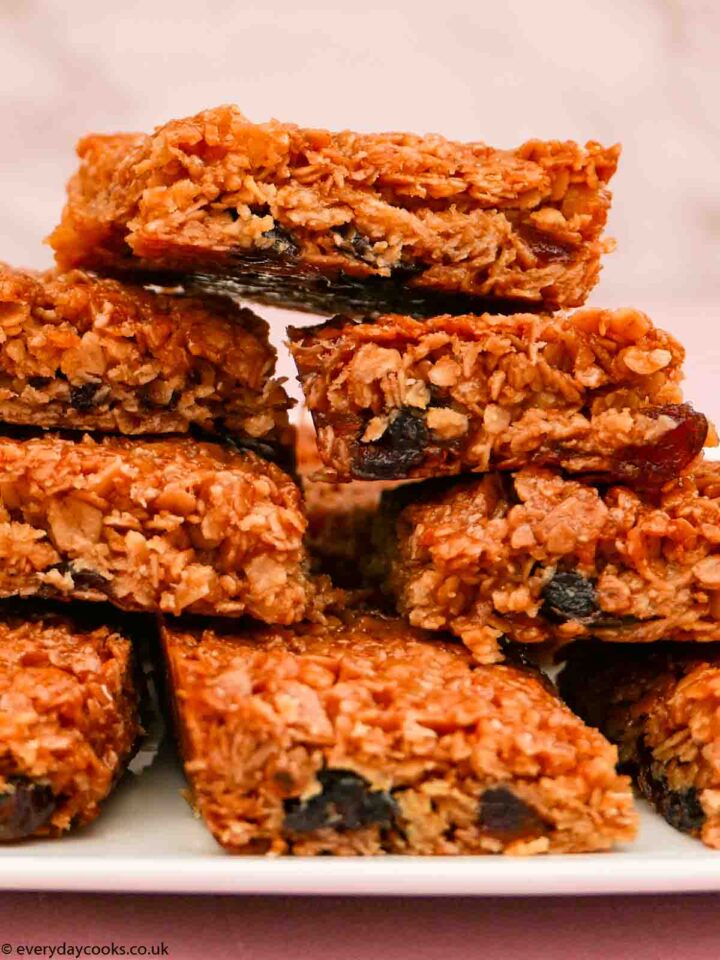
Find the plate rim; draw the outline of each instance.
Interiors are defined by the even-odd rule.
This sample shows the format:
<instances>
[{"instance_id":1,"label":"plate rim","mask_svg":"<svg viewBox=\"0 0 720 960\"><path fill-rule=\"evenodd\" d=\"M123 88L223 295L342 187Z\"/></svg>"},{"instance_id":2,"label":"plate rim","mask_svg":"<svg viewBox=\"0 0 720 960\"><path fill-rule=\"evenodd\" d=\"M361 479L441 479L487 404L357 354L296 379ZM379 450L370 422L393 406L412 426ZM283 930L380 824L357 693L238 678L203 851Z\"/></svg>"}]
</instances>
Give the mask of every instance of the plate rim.
<instances>
[{"instance_id":1,"label":"plate rim","mask_svg":"<svg viewBox=\"0 0 720 960\"><path fill-rule=\"evenodd\" d=\"M81 855L71 857L4 854L0 874L0 890L151 893L358 896L538 896L706 892L720 891L720 861L709 853L706 857L643 856L626 855L620 863L612 853L553 855L533 858L461 857L410 858L397 856L364 859L348 857L323 858L321 863L314 858L218 857L206 854L162 855L156 857Z\"/></svg>"}]
</instances>

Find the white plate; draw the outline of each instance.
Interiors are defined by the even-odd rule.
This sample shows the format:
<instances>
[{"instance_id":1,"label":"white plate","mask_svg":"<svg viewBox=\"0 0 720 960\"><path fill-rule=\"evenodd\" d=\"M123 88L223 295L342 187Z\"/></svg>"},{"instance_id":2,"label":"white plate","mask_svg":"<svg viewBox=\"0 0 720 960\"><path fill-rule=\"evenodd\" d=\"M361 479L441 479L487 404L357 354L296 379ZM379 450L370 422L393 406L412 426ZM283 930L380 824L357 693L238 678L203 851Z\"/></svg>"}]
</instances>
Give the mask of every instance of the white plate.
<instances>
[{"instance_id":1,"label":"white plate","mask_svg":"<svg viewBox=\"0 0 720 960\"><path fill-rule=\"evenodd\" d=\"M61 840L28 842L0 849L0 889L186 893L468 895L526 895L703 891L720 891L720 852L713 853L699 842L678 833L644 807L640 837L636 843L613 853L525 858L497 857L422 858L416 857L341 858L273 858L229 856L220 849L182 797L183 779L172 757L165 755L139 777L130 776L122 783L95 824Z\"/></svg>"}]
</instances>

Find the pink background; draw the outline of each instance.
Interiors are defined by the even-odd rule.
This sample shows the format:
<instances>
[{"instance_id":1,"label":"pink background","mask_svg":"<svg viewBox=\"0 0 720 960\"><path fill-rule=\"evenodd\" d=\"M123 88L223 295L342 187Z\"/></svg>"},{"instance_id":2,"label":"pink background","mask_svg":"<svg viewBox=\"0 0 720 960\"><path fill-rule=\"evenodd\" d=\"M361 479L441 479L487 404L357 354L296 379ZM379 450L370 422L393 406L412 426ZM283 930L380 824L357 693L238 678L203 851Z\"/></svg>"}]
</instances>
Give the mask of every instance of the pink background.
<instances>
[{"instance_id":1,"label":"pink background","mask_svg":"<svg viewBox=\"0 0 720 960\"><path fill-rule=\"evenodd\" d=\"M0 5L0 105L2 200L0 259L41 267L51 259L40 241L57 219L65 180L73 168L72 144L87 130L139 129L222 102L235 101L254 120L271 116L317 126L427 130L508 147L532 136L623 141L625 151L617 180L611 229L620 250L608 260L594 303L640 306L683 338L688 348L688 396L716 417L719 355L715 306L720 288L718 158L720 154L718 47L720 8L714 0L514 0L502 3L347 0L202 0L128 0L112 5L94 0L1 0ZM112 897L5 894L0 901L0 941L32 943L168 942L171 957L284 957L341 958L568 957L698 958L718 956L720 899L710 897L455 901ZM271 312L279 340L284 319Z\"/></svg>"},{"instance_id":2,"label":"pink background","mask_svg":"<svg viewBox=\"0 0 720 960\"><path fill-rule=\"evenodd\" d=\"M485 960L616 960L665 960L703 960L717 957L720 938L719 900L713 896L677 897L512 899L322 899L288 898L89 896L19 894L3 896L0 936L2 942L30 944L147 944L166 942L170 960L279 960L290 957L294 960L456 960L481 957Z\"/></svg>"}]
</instances>

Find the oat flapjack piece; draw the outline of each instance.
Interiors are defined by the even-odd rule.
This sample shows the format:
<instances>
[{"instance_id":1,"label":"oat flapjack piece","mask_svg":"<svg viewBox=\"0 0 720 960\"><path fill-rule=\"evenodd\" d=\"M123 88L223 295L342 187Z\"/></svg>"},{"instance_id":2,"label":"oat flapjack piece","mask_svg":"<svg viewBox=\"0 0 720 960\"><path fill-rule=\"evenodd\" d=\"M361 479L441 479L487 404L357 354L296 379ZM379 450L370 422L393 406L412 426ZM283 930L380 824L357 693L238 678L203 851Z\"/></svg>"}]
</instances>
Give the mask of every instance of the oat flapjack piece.
<instances>
[{"instance_id":1,"label":"oat flapjack piece","mask_svg":"<svg viewBox=\"0 0 720 960\"><path fill-rule=\"evenodd\" d=\"M711 644L703 646L669 643L611 648L598 644L573 644L560 679L561 691L571 708L618 745L621 768L632 775L641 792L673 827L701 838L708 846L720 848L720 645Z\"/></svg>"},{"instance_id":2,"label":"oat flapjack piece","mask_svg":"<svg viewBox=\"0 0 720 960\"><path fill-rule=\"evenodd\" d=\"M107 439L98 443L86 437L80 443L51 436L27 440L0 438L0 596L39 595L64 599L108 600L127 610L185 612L238 616L246 613L265 621L289 623L308 615L321 601L322 589L307 575L303 537L306 525L299 489L281 469L248 451L235 451L224 446L185 439L145 440Z\"/></svg>"},{"instance_id":3,"label":"oat flapjack piece","mask_svg":"<svg viewBox=\"0 0 720 960\"><path fill-rule=\"evenodd\" d=\"M569 315L443 316L422 320L391 314L366 322L339 317L317 326L289 329L290 344L329 479L383 480L545 465L616 480L658 486L682 472L699 454L708 436L708 420L681 399L683 349L672 336L654 327L646 315L636 310L603 310L588 308Z\"/></svg>"},{"instance_id":4,"label":"oat flapjack piece","mask_svg":"<svg viewBox=\"0 0 720 960\"><path fill-rule=\"evenodd\" d=\"M375 571L375 557L372 548L372 530L383 492L396 488L400 484L392 481L356 481L350 484L326 481L317 477L322 467L314 429L306 419L297 428L296 456L297 470L302 491L308 524L306 538L308 549L315 567L332 578L334 584L346 589L374 589Z\"/></svg>"},{"instance_id":5,"label":"oat flapjack piece","mask_svg":"<svg viewBox=\"0 0 720 960\"><path fill-rule=\"evenodd\" d=\"M134 680L131 638L121 628L90 622L83 616L62 616L29 602L21 608L0 605L0 841L12 841L31 836L60 836L72 827L88 823L99 815L101 802L108 796L131 756L139 733L138 696Z\"/></svg>"},{"instance_id":6,"label":"oat flapjack piece","mask_svg":"<svg viewBox=\"0 0 720 960\"><path fill-rule=\"evenodd\" d=\"M218 841L232 852L313 855L546 853L601 850L634 837L636 820L628 779L615 773L616 752L600 734L581 723L533 673L506 665L478 666L461 644L415 631L399 620L353 611L343 620L281 629L235 628L225 625L187 627L180 621L166 622L162 631L185 766L195 804Z\"/></svg>"},{"instance_id":7,"label":"oat flapjack piece","mask_svg":"<svg viewBox=\"0 0 720 960\"><path fill-rule=\"evenodd\" d=\"M550 308L582 305L598 277L601 255L611 246L602 236L611 199L607 184L616 169L620 148L533 139L514 150L496 150L482 143L456 143L437 135L335 133L276 122L251 124L235 106L224 106L160 126L151 134L90 135L78 144L80 167L68 186L68 200L61 223L49 238L64 269L81 266L116 271L194 274L230 282L247 298L323 313L395 310L420 315L469 312L485 303L504 311L521 304Z\"/></svg>"},{"instance_id":8,"label":"oat flapjack piece","mask_svg":"<svg viewBox=\"0 0 720 960\"><path fill-rule=\"evenodd\" d=\"M666 485L659 493L640 493L624 486L597 486L566 478L554 471L531 468L508 474L491 473L477 479L430 481L405 487L388 495L376 520L375 537L378 551L385 560L385 589L395 598L399 611L417 626L433 630L448 630L461 637L482 660L498 658L497 640L502 636L516 642L562 644L578 638L593 637L616 642L650 642L670 637L679 641L720 641L720 464L702 464L689 476Z\"/></svg>"},{"instance_id":9,"label":"oat flapjack piece","mask_svg":"<svg viewBox=\"0 0 720 960\"><path fill-rule=\"evenodd\" d=\"M241 308L229 298L189 296L155 291L74 270L66 274L21 272L0 263L0 420L7 423L130 434L184 433L194 427L280 452L292 442L287 413L291 403L280 381L273 378L276 354L268 340L268 325L250 311Z\"/></svg>"}]
</instances>

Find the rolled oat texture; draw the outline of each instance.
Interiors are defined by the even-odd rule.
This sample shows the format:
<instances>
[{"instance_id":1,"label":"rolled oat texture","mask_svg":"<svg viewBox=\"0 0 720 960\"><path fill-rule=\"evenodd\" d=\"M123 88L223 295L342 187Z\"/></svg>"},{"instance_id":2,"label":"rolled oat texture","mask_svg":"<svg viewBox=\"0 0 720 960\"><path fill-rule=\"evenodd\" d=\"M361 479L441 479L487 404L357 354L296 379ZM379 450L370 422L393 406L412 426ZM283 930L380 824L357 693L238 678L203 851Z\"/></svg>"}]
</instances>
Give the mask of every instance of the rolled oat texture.
<instances>
[{"instance_id":1,"label":"rolled oat texture","mask_svg":"<svg viewBox=\"0 0 720 960\"><path fill-rule=\"evenodd\" d=\"M342 588L374 589L372 584L376 563L371 546L373 526L383 492L397 487L399 483L390 481L355 481L351 484L331 482L317 478L322 466L318 451L315 432L308 420L303 418L297 429L296 462L308 523L306 538L307 547L315 567L332 578L333 583Z\"/></svg>"},{"instance_id":2,"label":"rolled oat texture","mask_svg":"<svg viewBox=\"0 0 720 960\"><path fill-rule=\"evenodd\" d=\"M60 616L28 602L19 609L0 605L0 841L14 841L30 836L59 836L72 828L92 821L100 814L100 805L112 789L130 757L139 732L137 693L133 680L132 641L121 628L87 623L82 615L77 618Z\"/></svg>"},{"instance_id":3,"label":"rolled oat texture","mask_svg":"<svg viewBox=\"0 0 720 960\"><path fill-rule=\"evenodd\" d=\"M192 427L266 447L270 452L292 442L287 413L291 403L280 381L274 378L276 354L268 339L267 323L227 298L184 296L101 279L81 271L39 274L0 266L0 419L5 423L128 434L186 433Z\"/></svg>"},{"instance_id":4,"label":"rolled oat texture","mask_svg":"<svg viewBox=\"0 0 720 960\"><path fill-rule=\"evenodd\" d=\"M376 519L374 537L384 561L385 588L413 625L432 630L449 630L464 640L481 660L499 658L498 640L502 637L518 642L563 644L578 638L593 637L612 642L648 642L672 638L679 641L720 641L720 464L701 463L690 476L671 482L658 492L644 494L623 486L597 486L563 477L559 472L535 468L456 481L425 481L388 494Z\"/></svg>"},{"instance_id":5,"label":"rolled oat texture","mask_svg":"<svg viewBox=\"0 0 720 960\"><path fill-rule=\"evenodd\" d=\"M251 124L235 106L223 106L157 127L152 134L89 135L78 143L80 166L69 185L66 211L50 239L62 268L85 267L106 271L194 274L232 284L244 297L317 312L395 310L422 315L467 312L487 303L504 312L519 304L550 309L582 305L598 277L601 255L613 246L602 236L611 200L607 185L616 168L620 148L568 142L532 140L513 150L498 150L481 143L455 143L437 135L335 133L276 122Z\"/></svg>"},{"instance_id":6,"label":"rolled oat texture","mask_svg":"<svg viewBox=\"0 0 720 960\"><path fill-rule=\"evenodd\" d=\"M183 439L149 440L106 439L99 443L86 436L80 443L49 436L24 441L0 437L0 597L41 595L64 599L106 600L128 610L205 613L238 616L246 613L265 621L291 623L309 614L321 603L322 587L308 576L302 540L306 525L299 488L279 468L248 451L237 452L219 445Z\"/></svg>"},{"instance_id":7,"label":"rolled oat texture","mask_svg":"<svg viewBox=\"0 0 720 960\"><path fill-rule=\"evenodd\" d=\"M562 467L566 471L658 487L689 467L708 438L708 420L681 400L683 348L672 336L654 327L646 315L633 309L607 310L587 308L568 315L442 316L420 321L407 316L385 315L370 323L339 317L317 326L289 328L290 344L309 411L314 419L327 480L391 480L542 465Z\"/></svg>"},{"instance_id":8,"label":"rolled oat texture","mask_svg":"<svg viewBox=\"0 0 720 960\"><path fill-rule=\"evenodd\" d=\"M674 828L698 837L709 846L720 849L720 645L697 646L665 643L650 648L633 646L608 649L606 644L574 644L560 679L563 696L574 710L618 745L621 768L632 775L640 791Z\"/></svg>"},{"instance_id":9,"label":"rolled oat texture","mask_svg":"<svg viewBox=\"0 0 720 960\"><path fill-rule=\"evenodd\" d=\"M628 779L615 773L616 751L599 733L581 723L533 673L507 665L477 666L461 644L414 630L399 620L356 612L340 620L291 628L236 628L227 624L188 625L167 620L162 632L186 769L196 806L219 843L238 853L322 855L427 854L525 854L603 850L635 836L636 818Z\"/></svg>"}]
</instances>

